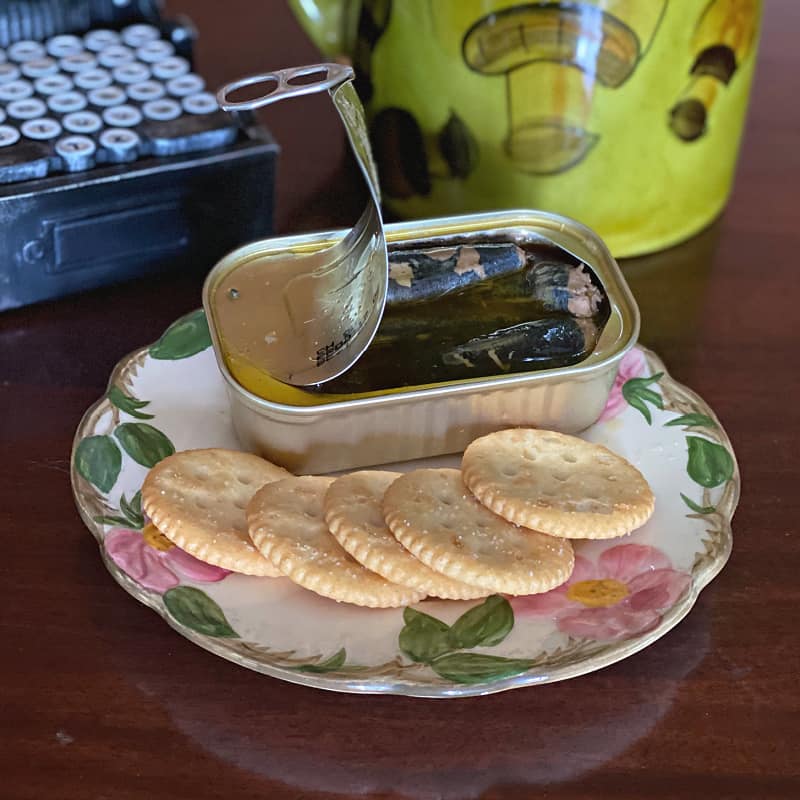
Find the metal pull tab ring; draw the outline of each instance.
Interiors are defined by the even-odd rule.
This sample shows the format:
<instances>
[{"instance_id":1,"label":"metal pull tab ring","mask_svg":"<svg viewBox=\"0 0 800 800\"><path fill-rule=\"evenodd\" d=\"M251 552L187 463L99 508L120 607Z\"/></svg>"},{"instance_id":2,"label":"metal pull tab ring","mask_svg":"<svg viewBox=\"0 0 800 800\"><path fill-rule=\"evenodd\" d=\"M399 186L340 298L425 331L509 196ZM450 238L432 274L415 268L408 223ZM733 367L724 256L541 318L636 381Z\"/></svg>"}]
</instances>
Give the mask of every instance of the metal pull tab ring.
<instances>
[{"instance_id":1,"label":"metal pull tab ring","mask_svg":"<svg viewBox=\"0 0 800 800\"><path fill-rule=\"evenodd\" d=\"M293 68L288 68L242 78L223 87L217 93L218 104L225 111L234 112L255 110L280 100L297 97L333 89L354 77L354 73L351 67L334 63L326 63ZM234 101L229 98L232 94L244 88L258 85L264 83L272 85L265 94L253 99L242 101ZM320 73L320 79L312 82L292 83L293 80Z\"/></svg>"}]
</instances>

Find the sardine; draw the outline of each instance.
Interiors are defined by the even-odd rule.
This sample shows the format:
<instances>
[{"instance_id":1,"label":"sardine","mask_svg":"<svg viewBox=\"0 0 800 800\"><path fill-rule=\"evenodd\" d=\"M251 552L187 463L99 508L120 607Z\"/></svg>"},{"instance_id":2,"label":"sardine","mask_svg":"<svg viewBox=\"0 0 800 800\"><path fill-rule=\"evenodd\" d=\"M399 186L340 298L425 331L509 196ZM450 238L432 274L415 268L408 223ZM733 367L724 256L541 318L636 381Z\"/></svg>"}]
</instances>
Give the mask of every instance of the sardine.
<instances>
[{"instance_id":1,"label":"sardine","mask_svg":"<svg viewBox=\"0 0 800 800\"><path fill-rule=\"evenodd\" d=\"M441 354L442 363L450 368L458 367L474 375L483 375L529 371L557 366L566 366L582 360L595 347L598 331L592 321L567 318L553 318L536 320L497 330L487 335L475 338L447 350Z\"/></svg>"},{"instance_id":2,"label":"sardine","mask_svg":"<svg viewBox=\"0 0 800 800\"><path fill-rule=\"evenodd\" d=\"M465 245L415 250L389 250L389 282L387 305L391 307L406 303L437 298L480 281L520 271L526 266L526 254L519 246L510 243Z\"/></svg>"}]
</instances>

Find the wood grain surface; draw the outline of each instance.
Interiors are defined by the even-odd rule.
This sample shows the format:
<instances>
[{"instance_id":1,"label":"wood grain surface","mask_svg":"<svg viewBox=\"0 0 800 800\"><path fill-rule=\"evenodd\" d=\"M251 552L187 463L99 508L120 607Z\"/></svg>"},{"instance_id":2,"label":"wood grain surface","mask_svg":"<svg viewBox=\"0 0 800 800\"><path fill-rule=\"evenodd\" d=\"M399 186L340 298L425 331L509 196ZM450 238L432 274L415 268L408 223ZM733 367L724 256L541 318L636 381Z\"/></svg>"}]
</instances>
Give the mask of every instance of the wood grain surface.
<instances>
[{"instance_id":1,"label":"wood grain surface","mask_svg":"<svg viewBox=\"0 0 800 800\"><path fill-rule=\"evenodd\" d=\"M643 314L642 342L660 353L675 377L698 391L720 415L733 441L742 468L744 493L735 519L733 557L684 622L650 648L620 664L572 681L481 698L435 702L401 698L338 695L281 683L229 664L184 640L120 589L106 571L73 505L67 472L72 435L82 412L103 392L110 372L122 355L156 338L173 318L198 306L203 272L120 286L0 315L0 532L0 796L9 800L288 798L483 798L800 798L799 566L800 332L800 101L800 2L769 0L752 104L733 196L724 216L706 232L681 247L623 265ZM278 186L278 230L298 231L354 222L361 203L336 119L323 108L310 126L308 107L289 103L269 111L268 123L283 147ZM169 13L187 12L199 28L198 65L212 86L256 70L313 62L319 58L281 1L273 0L172 0Z\"/></svg>"}]
</instances>

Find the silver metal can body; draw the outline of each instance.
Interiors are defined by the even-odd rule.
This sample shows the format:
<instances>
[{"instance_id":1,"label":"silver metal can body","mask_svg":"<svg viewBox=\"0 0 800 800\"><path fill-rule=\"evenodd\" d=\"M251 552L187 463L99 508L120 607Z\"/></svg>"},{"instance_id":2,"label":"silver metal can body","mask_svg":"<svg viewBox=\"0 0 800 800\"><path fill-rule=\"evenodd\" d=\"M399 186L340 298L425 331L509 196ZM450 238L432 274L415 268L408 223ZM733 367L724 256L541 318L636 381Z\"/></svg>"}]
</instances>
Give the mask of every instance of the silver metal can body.
<instances>
[{"instance_id":1,"label":"silver metal can body","mask_svg":"<svg viewBox=\"0 0 800 800\"><path fill-rule=\"evenodd\" d=\"M255 255L327 243L345 235L340 231L270 239L247 246L228 255L209 274L202 295L219 367L227 384L233 423L242 446L298 473L323 473L460 452L476 437L505 427L530 426L575 433L595 423L605 406L622 358L635 345L639 330L639 311L619 268L600 239L591 230L569 219L543 212L525 210L494 212L386 225L386 238L390 247L416 245L433 241L477 241L488 238L525 242L556 243L589 265L604 287L611 313L594 351L584 361L569 367L485 378L311 406L294 406L268 401L248 391L236 381L226 364L214 316L214 287L239 264Z\"/></svg>"}]
</instances>

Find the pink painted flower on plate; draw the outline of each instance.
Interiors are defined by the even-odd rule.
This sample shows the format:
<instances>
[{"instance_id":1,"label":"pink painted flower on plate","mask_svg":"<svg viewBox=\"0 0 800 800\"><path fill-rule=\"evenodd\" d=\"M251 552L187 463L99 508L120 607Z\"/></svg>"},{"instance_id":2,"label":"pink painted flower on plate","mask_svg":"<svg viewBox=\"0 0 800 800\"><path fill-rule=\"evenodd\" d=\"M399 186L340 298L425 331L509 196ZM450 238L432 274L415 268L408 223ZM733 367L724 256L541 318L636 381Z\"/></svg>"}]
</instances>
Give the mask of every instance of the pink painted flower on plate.
<instances>
[{"instance_id":1,"label":"pink painted flower on plate","mask_svg":"<svg viewBox=\"0 0 800 800\"><path fill-rule=\"evenodd\" d=\"M638 348L634 347L621 359L619 370L612 388L606 405L598 421L602 422L614 418L623 411L627 404L622 392L623 385L630 379L644 376L647 364L643 352Z\"/></svg>"},{"instance_id":2,"label":"pink painted flower on plate","mask_svg":"<svg viewBox=\"0 0 800 800\"><path fill-rule=\"evenodd\" d=\"M690 575L674 570L666 555L654 547L636 544L616 545L603 552L595 563L582 556L576 556L573 574L566 583L547 593L513 598L511 603L516 615L554 616L559 630L570 635L601 641L614 641L646 632L658 624L664 611L672 606L690 585Z\"/></svg>"},{"instance_id":3,"label":"pink painted flower on plate","mask_svg":"<svg viewBox=\"0 0 800 800\"><path fill-rule=\"evenodd\" d=\"M162 593L180 584L180 576L199 582L219 582L228 575L229 571L200 561L176 546L160 533L152 524L148 522L142 531L123 528L115 528L109 531L104 540L106 550L112 561L137 582L146 588Z\"/></svg>"}]
</instances>

